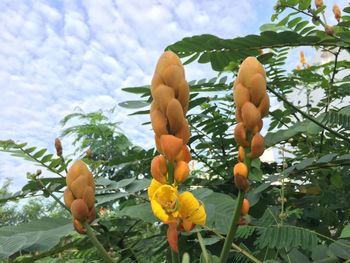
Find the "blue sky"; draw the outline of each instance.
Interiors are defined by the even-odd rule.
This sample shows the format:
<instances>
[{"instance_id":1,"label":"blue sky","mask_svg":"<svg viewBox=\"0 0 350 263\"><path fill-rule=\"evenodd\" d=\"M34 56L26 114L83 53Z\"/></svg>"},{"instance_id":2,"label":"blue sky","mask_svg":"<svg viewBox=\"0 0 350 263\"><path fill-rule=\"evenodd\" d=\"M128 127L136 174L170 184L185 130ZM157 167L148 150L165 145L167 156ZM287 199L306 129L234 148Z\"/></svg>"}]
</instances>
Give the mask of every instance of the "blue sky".
<instances>
[{"instance_id":1,"label":"blue sky","mask_svg":"<svg viewBox=\"0 0 350 263\"><path fill-rule=\"evenodd\" d=\"M275 1L271 0L242 1L238 0L201 1L147 0L94 0L80 1L0 0L0 139L12 139L53 150L53 141L60 134L61 128L58 122L66 115L73 112L77 106L87 112L99 109L110 109L122 101L132 99L131 95L121 91L122 87L149 84L158 58L166 46L186 36L209 33L225 38L229 38L259 32L259 25L269 22ZM0 181L7 177L14 178L13 189L18 189L25 181L25 172L37 170L33 164L0 153ZM153 141L149 139L151 132L144 131L145 127L140 125L146 119L141 117L128 118L126 109L118 108L114 117L116 121L122 121L122 130L127 131L133 142L145 147L152 145ZM210 71L207 65L186 65L187 80L213 77L215 73ZM68 140L63 142L65 149L71 150Z\"/></svg>"}]
</instances>

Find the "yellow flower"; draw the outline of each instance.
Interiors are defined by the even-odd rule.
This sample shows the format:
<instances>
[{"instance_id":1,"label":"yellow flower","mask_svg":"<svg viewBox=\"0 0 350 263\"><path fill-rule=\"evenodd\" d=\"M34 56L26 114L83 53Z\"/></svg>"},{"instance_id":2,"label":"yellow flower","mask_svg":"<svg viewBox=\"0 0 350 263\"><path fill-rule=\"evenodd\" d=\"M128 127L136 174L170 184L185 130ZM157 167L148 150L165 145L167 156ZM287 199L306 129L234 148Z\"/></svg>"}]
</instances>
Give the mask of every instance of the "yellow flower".
<instances>
[{"instance_id":1,"label":"yellow flower","mask_svg":"<svg viewBox=\"0 0 350 263\"><path fill-rule=\"evenodd\" d=\"M194 197L192 193L188 192L185 192L181 194L179 198L180 202L179 212L181 217L184 221L189 221L193 223L193 224L197 224L204 225L206 220L206 213L203 205Z\"/></svg>"},{"instance_id":2,"label":"yellow flower","mask_svg":"<svg viewBox=\"0 0 350 263\"><path fill-rule=\"evenodd\" d=\"M152 179L150 186L148 188L148 196L150 201L152 199L154 194L159 187L163 185L164 184L162 184L156 180L154 179Z\"/></svg>"},{"instance_id":3,"label":"yellow flower","mask_svg":"<svg viewBox=\"0 0 350 263\"><path fill-rule=\"evenodd\" d=\"M179 206L179 195L177 190L175 187L168 185L161 185L154 193L151 200L151 204L152 210L155 216L159 218L162 222L167 223L176 219L179 214L178 210ZM152 187L150 186L149 190Z\"/></svg>"}]
</instances>

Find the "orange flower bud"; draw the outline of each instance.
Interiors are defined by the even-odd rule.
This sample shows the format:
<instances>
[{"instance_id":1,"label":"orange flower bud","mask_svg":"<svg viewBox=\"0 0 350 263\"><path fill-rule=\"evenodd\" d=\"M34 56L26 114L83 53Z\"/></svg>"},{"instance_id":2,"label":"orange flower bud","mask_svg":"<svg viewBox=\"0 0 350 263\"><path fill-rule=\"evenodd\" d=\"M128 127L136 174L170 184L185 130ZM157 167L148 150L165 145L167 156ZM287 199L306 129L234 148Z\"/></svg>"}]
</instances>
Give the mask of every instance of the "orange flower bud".
<instances>
[{"instance_id":1,"label":"orange flower bud","mask_svg":"<svg viewBox=\"0 0 350 263\"><path fill-rule=\"evenodd\" d=\"M245 125L241 122L237 124L234 131L234 137L238 145L242 146L243 147L248 147L249 145L248 140L247 142L246 131L244 126Z\"/></svg>"},{"instance_id":2,"label":"orange flower bud","mask_svg":"<svg viewBox=\"0 0 350 263\"><path fill-rule=\"evenodd\" d=\"M160 85L151 89L153 99L160 110L164 115L166 112L167 106L171 99L173 99L175 95L174 96L174 91L171 87L164 85Z\"/></svg>"},{"instance_id":3,"label":"orange flower bud","mask_svg":"<svg viewBox=\"0 0 350 263\"><path fill-rule=\"evenodd\" d=\"M266 93L265 95L261 101L258 107L258 109L260 113L262 118L268 115L269 111L270 104L269 97Z\"/></svg>"},{"instance_id":4,"label":"orange flower bud","mask_svg":"<svg viewBox=\"0 0 350 263\"><path fill-rule=\"evenodd\" d=\"M236 108L235 116L237 124L238 123L243 121L242 117L242 113L241 108Z\"/></svg>"},{"instance_id":5,"label":"orange flower bud","mask_svg":"<svg viewBox=\"0 0 350 263\"><path fill-rule=\"evenodd\" d=\"M175 99L170 100L170 101L167 107L166 114L169 124L171 133L174 133L180 130L183 124L184 115L183 111L182 106L178 100L174 98Z\"/></svg>"},{"instance_id":6,"label":"orange flower bud","mask_svg":"<svg viewBox=\"0 0 350 263\"><path fill-rule=\"evenodd\" d=\"M262 76L266 77L266 73L263 67L259 61L254 57L248 57L241 63L238 75L239 82L240 82L245 86L247 86L248 83L256 73L260 73Z\"/></svg>"},{"instance_id":7,"label":"orange flower bud","mask_svg":"<svg viewBox=\"0 0 350 263\"><path fill-rule=\"evenodd\" d=\"M182 125L180 129L175 133L175 136L182 139L183 140L183 144L188 144L190 137L190 131L188 123L186 119L184 118L183 117Z\"/></svg>"},{"instance_id":8,"label":"orange flower bud","mask_svg":"<svg viewBox=\"0 0 350 263\"><path fill-rule=\"evenodd\" d=\"M86 164L81 160L78 160L73 163L73 164L69 169L66 178L66 183L69 188L73 182L74 181L80 176L87 176L91 174Z\"/></svg>"},{"instance_id":9,"label":"orange flower bud","mask_svg":"<svg viewBox=\"0 0 350 263\"><path fill-rule=\"evenodd\" d=\"M61 142L59 138L56 138L55 141L55 147L57 156L60 156L61 158L62 154L62 146Z\"/></svg>"},{"instance_id":10,"label":"orange flower bud","mask_svg":"<svg viewBox=\"0 0 350 263\"><path fill-rule=\"evenodd\" d=\"M194 225L191 221L187 220L183 220L181 225L180 226L180 230L183 231L189 232L190 231L194 228L195 224Z\"/></svg>"},{"instance_id":11,"label":"orange flower bud","mask_svg":"<svg viewBox=\"0 0 350 263\"><path fill-rule=\"evenodd\" d=\"M187 178L190 172L189 166L188 163L187 163L183 161L178 161L175 166L174 176L177 183L183 183Z\"/></svg>"},{"instance_id":12,"label":"orange flower bud","mask_svg":"<svg viewBox=\"0 0 350 263\"><path fill-rule=\"evenodd\" d=\"M163 155L159 155L154 157L151 163L151 173L153 178L159 182L163 184L167 182L166 176L167 172L167 165L165 157Z\"/></svg>"},{"instance_id":13,"label":"orange flower bud","mask_svg":"<svg viewBox=\"0 0 350 263\"><path fill-rule=\"evenodd\" d=\"M251 152L247 154L248 158L250 159L254 159L259 157L263 154L265 147L264 137L259 133L257 133L253 136L251 144Z\"/></svg>"},{"instance_id":14,"label":"orange flower bud","mask_svg":"<svg viewBox=\"0 0 350 263\"><path fill-rule=\"evenodd\" d=\"M72 193L69 189L68 187L67 187L64 192L64 202L67 207L70 208L71 205L74 200L74 197Z\"/></svg>"},{"instance_id":15,"label":"orange flower bud","mask_svg":"<svg viewBox=\"0 0 350 263\"><path fill-rule=\"evenodd\" d=\"M239 146L238 153L238 160L239 162L243 162L244 161L245 151L243 147L241 146Z\"/></svg>"},{"instance_id":16,"label":"orange flower bud","mask_svg":"<svg viewBox=\"0 0 350 263\"><path fill-rule=\"evenodd\" d=\"M234 176L240 175L244 177L247 177L248 175L248 168L245 163L241 162L237 163L234 167L233 172Z\"/></svg>"},{"instance_id":17,"label":"orange flower bud","mask_svg":"<svg viewBox=\"0 0 350 263\"><path fill-rule=\"evenodd\" d=\"M315 0L315 5L317 9L322 7L323 5L323 0Z\"/></svg>"},{"instance_id":18,"label":"orange flower bud","mask_svg":"<svg viewBox=\"0 0 350 263\"><path fill-rule=\"evenodd\" d=\"M178 91L178 96L177 98L181 104L182 105L184 114L186 114L188 110L189 102L189 87L187 82L184 78L179 84Z\"/></svg>"},{"instance_id":19,"label":"orange flower bud","mask_svg":"<svg viewBox=\"0 0 350 263\"><path fill-rule=\"evenodd\" d=\"M80 176L71 184L70 189L72 192L75 198L82 198L85 190L89 185L89 180L87 176Z\"/></svg>"},{"instance_id":20,"label":"orange flower bud","mask_svg":"<svg viewBox=\"0 0 350 263\"><path fill-rule=\"evenodd\" d=\"M89 210L90 210L94 207L95 201L95 196L93 188L91 186L87 186L84 191L83 195L83 199L86 204L87 205Z\"/></svg>"},{"instance_id":21,"label":"orange flower bud","mask_svg":"<svg viewBox=\"0 0 350 263\"><path fill-rule=\"evenodd\" d=\"M185 80L185 75L184 70L182 65L172 64L174 65L170 65L163 70L160 74L161 79L165 82L163 83L168 86L173 88L175 92L175 96L177 97L179 92L179 85L184 78Z\"/></svg>"},{"instance_id":22,"label":"orange flower bud","mask_svg":"<svg viewBox=\"0 0 350 263\"><path fill-rule=\"evenodd\" d=\"M164 71L168 66L173 65L177 65L181 66L182 65L181 61L177 55L174 52L170 51L165 51L160 57L157 63L155 71L157 73Z\"/></svg>"},{"instance_id":23,"label":"orange flower bud","mask_svg":"<svg viewBox=\"0 0 350 263\"><path fill-rule=\"evenodd\" d=\"M256 109L255 105L250 102L247 102L243 105L242 110L242 116L243 122L247 132L251 132L254 130L255 126L259 124L259 122L261 119L261 115L257 108Z\"/></svg>"},{"instance_id":24,"label":"orange flower bud","mask_svg":"<svg viewBox=\"0 0 350 263\"><path fill-rule=\"evenodd\" d=\"M156 135L159 136L166 134L168 134L167 127L167 120L165 116L157 107L155 103L156 102L152 102L150 111L151 121L152 127Z\"/></svg>"},{"instance_id":25,"label":"orange flower bud","mask_svg":"<svg viewBox=\"0 0 350 263\"><path fill-rule=\"evenodd\" d=\"M81 199L77 199L73 201L71 205L71 212L74 218L81 222L83 222L87 219L89 212L88 208L85 202Z\"/></svg>"},{"instance_id":26,"label":"orange flower bud","mask_svg":"<svg viewBox=\"0 0 350 263\"><path fill-rule=\"evenodd\" d=\"M160 137L156 135L155 136L155 140L156 148L159 153L163 153L160 143Z\"/></svg>"},{"instance_id":27,"label":"orange flower bud","mask_svg":"<svg viewBox=\"0 0 350 263\"><path fill-rule=\"evenodd\" d=\"M243 106L245 102L250 101L250 97L249 90L240 83L235 86L234 89L234 99L236 106L236 108L240 108Z\"/></svg>"},{"instance_id":28,"label":"orange flower bud","mask_svg":"<svg viewBox=\"0 0 350 263\"><path fill-rule=\"evenodd\" d=\"M87 221L89 224L92 222L96 219L96 210L94 206L89 212L88 216Z\"/></svg>"},{"instance_id":29,"label":"orange flower bud","mask_svg":"<svg viewBox=\"0 0 350 263\"><path fill-rule=\"evenodd\" d=\"M334 32L333 27L329 25L325 25L325 30L326 34L327 34L331 36L333 36Z\"/></svg>"},{"instance_id":30,"label":"orange flower bud","mask_svg":"<svg viewBox=\"0 0 350 263\"><path fill-rule=\"evenodd\" d=\"M73 224L74 228L78 233L82 234L86 234L86 230L82 225L77 219L73 219Z\"/></svg>"},{"instance_id":31,"label":"orange flower bud","mask_svg":"<svg viewBox=\"0 0 350 263\"><path fill-rule=\"evenodd\" d=\"M167 234L167 238L169 245L174 252L178 253L178 236L177 225L174 221L174 223L169 223L168 226Z\"/></svg>"},{"instance_id":32,"label":"orange flower bud","mask_svg":"<svg viewBox=\"0 0 350 263\"><path fill-rule=\"evenodd\" d=\"M305 56L303 51L301 51L300 54L300 63L303 65L307 64L306 63Z\"/></svg>"},{"instance_id":33,"label":"orange flower bud","mask_svg":"<svg viewBox=\"0 0 350 263\"><path fill-rule=\"evenodd\" d=\"M176 157L182 149L183 144L183 140L179 138L172 135L162 135L160 138L160 142L161 148L165 156L167 157L170 162L173 162L174 161Z\"/></svg>"},{"instance_id":34,"label":"orange flower bud","mask_svg":"<svg viewBox=\"0 0 350 263\"><path fill-rule=\"evenodd\" d=\"M334 4L333 8L333 12L336 20L339 22L341 18L341 11L338 5L336 4Z\"/></svg>"},{"instance_id":35,"label":"orange flower bud","mask_svg":"<svg viewBox=\"0 0 350 263\"><path fill-rule=\"evenodd\" d=\"M247 87L249 91L251 99L251 102L256 106L258 106L263 98L266 94L266 80L264 76L259 73L256 73L248 82Z\"/></svg>"},{"instance_id":36,"label":"orange flower bud","mask_svg":"<svg viewBox=\"0 0 350 263\"><path fill-rule=\"evenodd\" d=\"M234 175L234 180L236 187L240 190L244 192L248 192L250 187L249 182L247 178L239 174L238 173L235 177Z\"/></svg>"},{"instance_id":37,"label":"orange flower bud","mask_svg":"<svg viewBox=\"0 0 350 263\"><path fill-rule=\"evenodd\" d=\"M176 157L176 161L186 161L184 162L189 163L191 160L192 159L191 154L187 146L188 145L183 145L182 149Z\"/></svg>"},{"instance_id":38,"label":"orange flower bud","mask_svg":"<svg viewBox=\"0 0 350 263\"><path fill-rule=\"evenodd\" d=\"M241 210L241 214L244 216L248 214L250 208L250 204L248 199L245 198L243 201L242 207Z\"/></svg>"}]
</instances>

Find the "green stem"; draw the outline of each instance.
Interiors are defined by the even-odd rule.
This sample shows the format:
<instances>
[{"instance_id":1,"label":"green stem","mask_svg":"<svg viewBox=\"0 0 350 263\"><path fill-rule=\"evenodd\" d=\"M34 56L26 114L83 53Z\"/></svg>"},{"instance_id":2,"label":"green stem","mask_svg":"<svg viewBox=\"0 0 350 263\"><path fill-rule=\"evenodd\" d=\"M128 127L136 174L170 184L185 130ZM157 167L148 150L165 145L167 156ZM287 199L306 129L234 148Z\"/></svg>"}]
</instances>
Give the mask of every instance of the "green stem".
<instances>
[{"instance_id":1,"label":"green stem","mask_svg":"<svg viewBox=\"0 0 350 263\"><path fill-rule=\"evenodd\" d=\"M168 184L173 184L174 182L174 164L169 161L168 162L168 166L167 164L168 170L168 179L167 177Z\"/></svg>"},{"instance_id":2,"label":"green stem","mask_svg":"<svg viewBox=\"0 0 350 263\"><path fill-rule=\"evenodd\" d=\"M170 251L171 251L172 263L179 263L180 261L179 257L179 253L177 253L174 251L169 247Z\"/></svg>"},{"instance_id":3,"label":"green stem","mask_svg":"<svg viewBox=\"0 0 350 263\"><path fill-rule=\"evenodd\" d=\"M317 120L301 110L299 108L295 106L291 103L285 98L277 92L270 87L266 88L278 98L284 102L289 106L301 114L302 116L318 125L319 126L333 134L337 137L341 138L347 142L350 143L350 139L347 137L337 132L326 126Z\"/></svg>"},{"instance_id":4,"label":"green stem","mask_svg":"<svg viewBox=\"0 0 350 263\"><path fill-rule=\"evenodd\" d=\"M233 217L229 231L227 236L226 237L224 245L222 251L221 250L220 261L221 263L225 263L227 261L229 253L234 237L236 231L238 226L238 222L241 211L242 204L243 204L244 195L245 193L243 191L239 190L239 192L238 196L236 200L236 204Z\"/></svg>"},{"instance_id":5,"label":"green stem","mask_svg":"<svg viewBox=\"0 0 350 263\"><path fill-rule=\"evenodd\" d=\"M86 230L86 232L88 236L93 244L103 257L105 261L106 262L113 263L115 262L110 256L102 245L98 240L93 232L92 228L91 227L88 223L84 222L83 225Z\"/></svg>"},{"instance_id":6,"label":"green stem","mask_svg":"<svg viewBox=\"0 0 350 263\"><path fill-rule=\"evenodd\" d=\"M202 237L199 231L197 233L198 240L202 251L202 255L203 253L205 263L209 263L209 260L207 251Z\"/></svg>"},{"instance_id":7,"label":"green stem","mask_svg":"<svg viewBox=\"0 0 350 263\"><path fill-rule=\"evenodd\" d=\"M38 182L42 188L44 192L48 193L54 200L64 208L70 213L70 209L64 204L63 205L62 201L57 198L52 192L52 191L47 188L46 187L40 179L37 179Z\"/></svg>"}]
</instances>

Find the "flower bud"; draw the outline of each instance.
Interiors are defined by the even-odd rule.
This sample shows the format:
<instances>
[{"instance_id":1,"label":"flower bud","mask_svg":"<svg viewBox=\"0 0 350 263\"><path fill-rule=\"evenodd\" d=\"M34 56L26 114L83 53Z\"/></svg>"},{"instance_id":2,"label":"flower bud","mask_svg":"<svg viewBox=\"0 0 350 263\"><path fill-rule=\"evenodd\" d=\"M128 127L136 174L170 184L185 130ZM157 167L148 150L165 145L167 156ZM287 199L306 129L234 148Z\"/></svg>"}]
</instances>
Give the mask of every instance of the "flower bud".
<instances>
[{"instance_id":1,"label":"flower bud","mask_svg":"<svg viewBox=\"0 0 350 263\"><path fill-rule=\"evenodd\" d=\"M244 177L247 177L248 175L248 168L245 163L241 162L237 163L234 167L233 172L234 176L240 175Z\"/></svg>"},{"instance_id":2,"label":"flower bud","mask_svg":"<svg viewBox=\"0 0 350 263\"><path fill-rule=\"evenodd\" d=\"M240 190L244 192L248 192L250 187L249 182L247 178L239 174L238 173L235 177L234 175L234 180L236 187Z\"/></svg>"},{"instance_id":3,"label":"flower bud","mask_svg":"<svg viewBox=\"0 0 350 263\"><path fill-rule=\"evenodd\" d=\"M163 184L167 182L166 176L167 172L167 165L165 157L163 155L159 155L154 157L151 163L151 174L154 179Z\"/></svg>"},{"instance_id":4,"label":"flower bud","mask_svg":"<svg viewBox=\"0 0 350 263\"><path fill-rule=\"evenodd\" d=\"M85 202L81 199L77 199L73 201L71 205L71 212L74 218L81 222L85 222L88 216L89 212L88 208Z\"/></svg>"},{"instance_id":5,"label":"flower bud","mask_svg":"<svg viewBox=\"0 0 350 263\"><path fill-rule=\"evenodd\" d=\"M64 192L63 198L64 196L64 202L67 207L70 208L72 203L74 200L75 199L72 192L70 191L68 187L67 187Z\"/></svg>"},{"instance_id":6,"label":"flower bud","mask_svg":"<svg viewBox=\"0 0 350 263\"><path fill-rule=\"evenodd\" d=\"M315 5L317 9L322 7L323 5L323 0L315 0Z\"/></svg>"},{"instance_id":7,"label":"flower bud","mask_svg":"<svg viewBox=\"0 0 350 263\"><path fill-rule=\"evenodd\" d=\"M263 154L265 147L264 137L259 133L257 133L253 136L251 144L251 152L247 154L248 158L251 159L251 160L259 157Z\"/></svg>"},{"instance_id":8,"label":"flower bud","mask_svg":"<svg viewBox=\"0 0 350 263\"><path fill-rule=\"evenodd\" d=\"M74 228L78 233L82 234L86 234L86 230L82 225L77 219L73 219L73 224Z\"/></svg>"},{"instance_id":9,"label":"flower bud","mask_svg":"<svg viewBox=\"0 0 350 263\"><path fill-rule=\"evenodd\" d=\"M237 124L234 131L234 137L238 145L242 146L243 147L248 147L249 145L248 140L247 142L246 131L244 126L245 125L241 122Z\"/></svg>"},{"instance_id":10,"label":"flower bud","mask_svg":"<svg viewBox=\"0 0 350 263\"><path fill-rule=\"evenodd\" d=\"M172 135L162 135L160 138L160 145L163 152L170 162L172 162L174 161L176 157L182 149L183 144L183 140L179 138Z\"/></svg>"},{"instance_id":11,"label":"flower bud","mask_svg":"<svg viewBox=\"0 0 350 263\"><path fill-rule=\"evenodd\" d=\"M341 11L338 5L336 4L334 4L333 8L333 12L336 20L339 22L341 18Z\"/></svg>"},{"instance_id":12,"label":"flower bud","mask_svg":"<svg viewBox=\"0 0 350 263\"><path fill-rule=\"evenodd\" d=\"M245 151L243 147L241 146L239 146L238 153L238 160L239 162L243 162L244 161Z\"/></svg>"},{"instance_id":13,"label":"flower bud","mask_svg":"<svg viewBox=\"0 0 350 263\"><path fill-rule=\"evenodd\" d=\"M177 183L183 183L187 178L190 172L189 166L188 163L187 163L183 161L178 161L176 164L174 172L174 177Z\"/></svg>"},{"instance_id":14,"label":"flower bud","mask_svg":"<svg viewBox=\"0 0 350 263\"><path fill-rule=\"evenodd\" d=\"M57 156L62 157L62 146L61 142L59 138L56 138L55 140L55 144L56 152Z\"/></svg>"},{"instance_id":15,"label":"flower bud","mask_svg":"<svg viewBox=\"0 0 350 263\"><path fill-rule=\"evenodd\" d=\"M243 201L242 207L241 210L241 214L244 216L248 214L250 208L250 204L248 199L245 198Z\"/></svg>"},{"instance_id":16,"label":"flower bud","mask_svg":"<svg viewBox=\"0 0 350 263\"><path fill-rule=\"evenodd\" d=\"M241 84L239 82L234 88L234 99L236 106L236 108L240 108L243 106L245 102L250 101L250 97L249 90Z\"/></svg>"},{"instance_id":17,"label":"flower bud","mask_svg":"<svg viewBox=\"0 0 350 263\"><path fill-rule=\"evenodd\" d=\"M94 206L95 202L95 196L93 188L91 186L87 186L84 191L83 195L83 199L87 206L90 211Z\"/></svg>"},{"instance_id":18,"label":"flower bud","mask_svg":"<svg viewBox=\"0 0 350 263\"><path fill-rule=\"evenodd\" d=\"M247 102L243 105L242 110L242 116L243 122L247 132L252 132L254 129L259 123L261 119L261 115L260 113L253 103L249 102Z\"/></svg>"},{"instance_id":19,"label":"flower bud","mask_svg":"<svg viewBox=\"0 0 350 263\"><path fill-rule=\"evenodd\" d=\"M153 99L157 106L164 115L166 112L167 106L171 99L173 99L175 96L174 91L171 87L164 85L160 85L154 88L152 86L152 95Z\"/></svg>"},{"instance_id":20,"label":"flower bud","mask_svg":"<svg viewBox=\"0 0 350 263\"><path fill-rule=\"evenodd\" d=\"M334 31L332 26L328 25L325 25L325 31L327 35L333 36L334 35Z\"/></svg>"},{"instance_id":21,"label":"flower bud","mask_svg":"<svg viewBox=\"0 0 350 263\"><path fill-rule=\"evenodd\" d=\"M183 124L184 116L183 110L181 105L179 101L178 100L174 98L175 99L170 100L169 104L168 104L166 112L166 116L168 120L171 132L174 133L180 130Z\"/></svg>"},{"instance_id":22,"label":"flower bud","mask_svg":"<svg viewBox=\"0 0 350 263\"><path fill-rule=\"evenodd\" d=\"M173 222L168 224L167 237L167 238L169 245L174 252L178 253L178 235L177 226L176 222Z\"/></svg>"}]
</instances>

